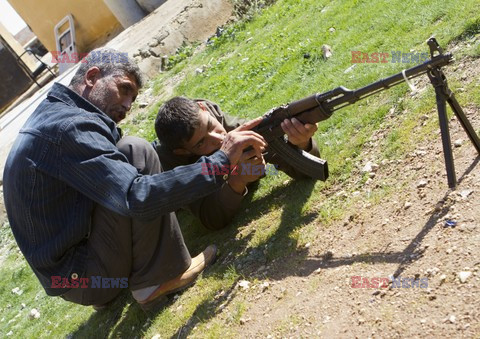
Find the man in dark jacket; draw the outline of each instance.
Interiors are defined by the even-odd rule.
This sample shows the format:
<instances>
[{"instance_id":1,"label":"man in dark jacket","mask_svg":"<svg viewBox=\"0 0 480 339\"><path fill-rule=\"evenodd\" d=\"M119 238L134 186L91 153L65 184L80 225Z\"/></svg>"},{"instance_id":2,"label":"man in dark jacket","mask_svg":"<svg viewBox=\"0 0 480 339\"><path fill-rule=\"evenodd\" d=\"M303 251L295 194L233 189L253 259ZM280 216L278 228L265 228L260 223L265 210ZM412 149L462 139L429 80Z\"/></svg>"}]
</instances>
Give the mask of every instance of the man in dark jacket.
<instances>
[{"instance_id":1,"label":"man in dark jacket","mask_svg":"<svg viewBox=\"0 0 480 339\"><path fill-rule=\"evenodd\" d=\"M198 99L193 100L183 97L176 97L167 101L159 110L155 123L155 128L158 140L153 143L165 171L184 165L194 163L202 156L212 154L221 147L225 135L242 124L245 120L232 117L222 112L218 105L208 100ZM229 177L228 181L223 184L221 189L186 206L202 223L207 228L213 230L225 227L237 212L244 197L247 193L247 185L259 179L266 171L254 171L255 166L265 165L265 161L294 178L302 178L306 176L294 169L267 146L264 158L252 157L253 153L245 152L240 161L242 165L236 174ZM287 135L289 142L317 157L319 153L317 146L312 137L317 129L316 125L300 123L296 118L282 122L282 128ZM276 172L267 170L267 174Z\"/></svg>"},{"instance_id":2,"label":"man in dark jacket","mask_svg":"<svg viewBox=\"0 0 480 339\"><path fill-rule=\"evenodd\" d=\"M202 174L204 164L228 166L237 164L245 148L253 147L259 158L265 145L262 137L248 129L259 122L250 122L228 134L220 150L207 157L202 157L196 163L163 173L157 154L149 143L142 139L131 137L121 138L121 133L116 124L123 119L135 99L142 82L138 67L125 55L114 50L104 49L93 51L79 69L68 87L57 83L21 129L8 157L4 172L4 198L10 224L18 245L48 295L61 296L66 300L85 305L100 305L108 303L127 285L132 291L133 296L143 307L148 308L172 293L189 285L215 257L216 249L212 245L195 258L191 258L183 240L174 211L185 203L193 202L222 188L229 175Z\"/></svg>"}]
</instances>

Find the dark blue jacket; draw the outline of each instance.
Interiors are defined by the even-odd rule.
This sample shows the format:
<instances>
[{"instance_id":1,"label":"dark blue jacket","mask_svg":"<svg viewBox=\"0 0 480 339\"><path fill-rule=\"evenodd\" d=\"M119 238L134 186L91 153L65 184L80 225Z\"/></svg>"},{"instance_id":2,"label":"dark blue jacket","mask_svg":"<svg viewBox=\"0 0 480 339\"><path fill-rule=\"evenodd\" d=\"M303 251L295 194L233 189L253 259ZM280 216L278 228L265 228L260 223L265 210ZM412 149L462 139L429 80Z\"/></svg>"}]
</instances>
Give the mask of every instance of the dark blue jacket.
<instances>
[{"instance_id":1,"label":"dark blue jacket","mask_svg":"<svg viewBox=\"0 0 480 339\"><path fill-rule=\"evenodd\" d=\"M141 176L116 147L121 135L114 121L92 104L67 87L57 83L52 88L47 97L34 112L22 128L10 152L4 171L4 198L9 220L13 233L22 252L48 294L57 296L66 290L50 288L52 276L71 277L73 273L83 276L85 272L87 252L85 243L90 231L92 211L95 203L100 204L115 212L125 216L148 219L174 211L186 204L220 189L226 178L219 176L202 174L202 163L229 165L228 158L221 150L208 157L203 157L195 164L150 176Z\"/></svg>"}]
</instances>

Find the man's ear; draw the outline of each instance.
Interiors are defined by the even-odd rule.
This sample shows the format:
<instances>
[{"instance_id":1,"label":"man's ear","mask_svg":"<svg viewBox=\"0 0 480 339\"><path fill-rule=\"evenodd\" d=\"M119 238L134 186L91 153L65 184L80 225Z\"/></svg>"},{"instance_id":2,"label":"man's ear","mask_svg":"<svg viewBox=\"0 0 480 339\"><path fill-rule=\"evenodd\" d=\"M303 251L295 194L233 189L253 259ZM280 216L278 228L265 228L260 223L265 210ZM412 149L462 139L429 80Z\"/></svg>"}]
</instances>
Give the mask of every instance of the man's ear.
<instances>
[{"instance_id":1,"label":"man's ear","mask_svg":"<svg viewBox=\"0 0 480 339\"><path fill-rule=\"evenodd\" d=\"M173 150L173 154L183 156L189 156L193 154L187 150L183 148L177 148Z\"/></svg>"},{"instance_id":2,"label":"man's ear","mask_svg":"<svg viewBox=\"0 0 480 339\"><path fill-rule=\"evenodd\" d=\"M86 72L85 79L85 83L86 87L90 88L93 87L97 80L101 78L101 72L99 68L97 67L92 67Z\"/></svg>"}]
</instances>

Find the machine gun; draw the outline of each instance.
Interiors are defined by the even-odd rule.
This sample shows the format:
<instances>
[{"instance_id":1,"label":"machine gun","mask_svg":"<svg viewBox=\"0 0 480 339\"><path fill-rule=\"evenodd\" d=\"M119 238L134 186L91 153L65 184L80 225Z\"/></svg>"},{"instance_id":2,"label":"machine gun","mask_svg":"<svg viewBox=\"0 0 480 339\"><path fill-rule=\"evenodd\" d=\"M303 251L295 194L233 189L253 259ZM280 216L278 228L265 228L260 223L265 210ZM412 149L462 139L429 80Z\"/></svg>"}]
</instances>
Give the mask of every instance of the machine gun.
<instances>
[{"instance_id":1,"label":"machine gun","mask_svg":"<svg viewBox=\"0 0 480 339\"><path fill-rule=\"evenodd\" d=\"M417 66L407 69L402 72L355 90L350 90L342 86L324 93L318 93L300 100L275 108L265 114L261 123L252 130L262 135L269 144L270 148L297 170L314 179L325 181L329 174L327 161L316 157L299 149L287 142L280 124L285 119L294 117L303 123L313 124L330 118L335 111L374 94L406 81L408 84L410 79L427 74L436 91L436 99L448 182L449 188L453 188L457 185L446 110L446 103L448 103L480 155L480 140L449 87L445 76L441 68L453 62L453 56L449 53L445 53L434 38L430 38L427 42L430 49L431 59Z\"/></svg>"}]
</instances>

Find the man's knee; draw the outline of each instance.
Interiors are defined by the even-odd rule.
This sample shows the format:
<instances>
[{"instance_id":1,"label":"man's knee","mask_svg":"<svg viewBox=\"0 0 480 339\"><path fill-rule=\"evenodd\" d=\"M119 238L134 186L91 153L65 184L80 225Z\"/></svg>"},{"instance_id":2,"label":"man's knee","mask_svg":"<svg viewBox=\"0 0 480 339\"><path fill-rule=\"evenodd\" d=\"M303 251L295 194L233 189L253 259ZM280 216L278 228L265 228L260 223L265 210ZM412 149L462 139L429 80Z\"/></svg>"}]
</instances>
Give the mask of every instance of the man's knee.
<instances>
[{"instance_id":1,"label":"man's knee","mask_svg":"<svg viewBox=\"0 0 480 339\"><path fill-rule=\"evenodd\" d=\"M161 170L161 166L156 152L152 145L144 139L132 136L128 136L123 138L117 143L117 147L127 158L130 164L137 168L140 174L149 175L159 173Z\"/></svg>"}]
</instances>

